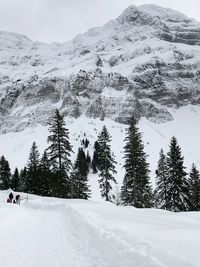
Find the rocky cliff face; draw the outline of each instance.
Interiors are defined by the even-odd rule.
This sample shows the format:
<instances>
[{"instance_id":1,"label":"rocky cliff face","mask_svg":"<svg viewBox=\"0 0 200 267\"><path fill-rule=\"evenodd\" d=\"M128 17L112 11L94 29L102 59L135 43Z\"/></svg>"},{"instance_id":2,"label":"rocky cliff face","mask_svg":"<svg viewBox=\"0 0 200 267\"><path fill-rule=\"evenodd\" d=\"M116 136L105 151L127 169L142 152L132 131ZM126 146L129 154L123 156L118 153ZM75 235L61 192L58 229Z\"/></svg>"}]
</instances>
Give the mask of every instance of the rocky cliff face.
<instances>
[{"instance_id":1,"label":"rocky cliff face","mask_svg":"<svg viewBox=\"0 0 200 267\"><path fill-rule=\"evenodd\" d=\"M35 43L23 36L10 33L0 32L0 132L20 131L30 125L34 127L37 123L46 124L51 117L55 108L59 108L64 115L76 118L84 114L89 117L103 119L107 117L119 122L126 123L129 117L133 114L139 118L143 116L158 123L174 119L169 110L190 104L200 105L200 24L175 11L152 5L144 5L139 7L132 6L125 10L120 17L99 28L92 29L84 34L78 36L70 42L62 44L55 43L50 45L41 43Z\"/></svg>"}]
</instances>

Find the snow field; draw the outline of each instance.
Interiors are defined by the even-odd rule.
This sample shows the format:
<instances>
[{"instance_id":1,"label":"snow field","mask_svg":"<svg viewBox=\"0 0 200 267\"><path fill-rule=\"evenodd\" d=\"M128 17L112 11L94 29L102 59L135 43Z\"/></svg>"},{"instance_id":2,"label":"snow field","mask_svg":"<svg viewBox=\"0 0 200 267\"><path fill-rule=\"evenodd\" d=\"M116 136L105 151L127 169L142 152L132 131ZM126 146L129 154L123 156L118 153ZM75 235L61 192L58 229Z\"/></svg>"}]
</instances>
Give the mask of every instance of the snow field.
<instances>
[{"instance_id":1,"label":"snow field","mask_svg":"<svg viewBox=\"0 0 200 267\"><path fill-rule=\"evenodd\" d=\"M178 267L176 266L186 267L190 266L195 267L199 266L200 258L199 252L200 246L200 229L199 224L200 218L200 214L196 212L186 213L174 213L152 209L136 209L132 207L119 207L109 203L78 200L69 200L50 198L45 198L29 195L28 200L23 200L21 206L4 203L8 192L1 192L0 195L0 266L17 267L27 266L30 267L42 267L46 266L55 267L65 266L84 267L135 267L145 266L149 267L163 266Z\"/></svg>"}]
</instances>

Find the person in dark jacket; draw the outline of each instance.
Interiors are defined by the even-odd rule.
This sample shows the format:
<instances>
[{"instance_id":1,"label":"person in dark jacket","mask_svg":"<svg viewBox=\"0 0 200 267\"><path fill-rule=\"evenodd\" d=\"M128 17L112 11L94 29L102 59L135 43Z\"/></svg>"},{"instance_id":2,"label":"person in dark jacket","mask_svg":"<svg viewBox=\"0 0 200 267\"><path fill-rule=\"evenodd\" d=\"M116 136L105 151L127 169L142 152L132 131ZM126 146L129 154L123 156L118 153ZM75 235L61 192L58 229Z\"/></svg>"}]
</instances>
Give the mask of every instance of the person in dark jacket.
<instances>
[{"instance_id":1,"label":"person in dark jacket","mask_svg":"<svg viewBox=\"0 0 200 267\"><path fill-rule=\"evenodd\" d=\"M9 203L11 203L11 201L9 197L8 197L6 202Z\"/></svg>"},{"instance_id":2,"label":"person in dark jacket","mask_svg":"<svg viewBox=\"0 0 200 267\"><path fill-rule=\"evenodd\" d=\"M12 192L11 192L8 197L7 202L8 203L12 203L14 197Z\"/></svg>"},{"instance_id":3,"label":"person in dark jacket","mask_svg":"<svg viewBox=\"0 0 200 267\"><path fill-rule=\"evenodd\" d=\"M17 194L15 198L16 204L19 204L20 206L20 202L21 198L19 194L18 195Z\"/></svg>"}]
</instances>

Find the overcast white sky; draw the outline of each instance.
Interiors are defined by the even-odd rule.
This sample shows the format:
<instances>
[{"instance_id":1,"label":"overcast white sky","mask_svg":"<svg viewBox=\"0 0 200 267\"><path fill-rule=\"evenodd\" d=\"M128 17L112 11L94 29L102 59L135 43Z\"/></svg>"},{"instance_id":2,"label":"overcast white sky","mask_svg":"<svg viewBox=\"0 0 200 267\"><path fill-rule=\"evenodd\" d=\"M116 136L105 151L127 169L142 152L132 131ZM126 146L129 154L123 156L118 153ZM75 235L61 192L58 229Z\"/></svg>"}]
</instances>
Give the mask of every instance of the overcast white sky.
<instances>
[{"instance_id":1,"label":"overcast white sky","mask_svg":"<svg viewBox=\"0 0 200 267\"><path fill-rule=\"evenodd\" d=\"M200 21L200 0L123 0L0 0L0 30L16 32L26 35L34 40L49 42L58 41L66 41L71 39L77 34L85 31L94 26L101 26L109 20L115 18L122 13L125 8L132 4L138 5L152 3L166 7L172 8L180 11L188 16Z\"/></svg>"}]
</instances>

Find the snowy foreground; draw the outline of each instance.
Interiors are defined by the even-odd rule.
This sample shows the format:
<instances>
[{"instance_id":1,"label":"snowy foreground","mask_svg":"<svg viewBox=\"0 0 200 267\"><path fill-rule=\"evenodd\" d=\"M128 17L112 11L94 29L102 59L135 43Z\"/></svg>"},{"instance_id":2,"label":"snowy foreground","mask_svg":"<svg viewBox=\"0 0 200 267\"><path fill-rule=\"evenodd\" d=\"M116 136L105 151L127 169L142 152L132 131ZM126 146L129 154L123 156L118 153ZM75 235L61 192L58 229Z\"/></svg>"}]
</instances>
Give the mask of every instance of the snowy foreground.
<instances>
[{"instance_id":1,"label":"snowy foreground","mask_svg":"<svg viewBox=\"0 0 200 267\"><path fill-rule=\"evenodd\" d=\"M117 207L110 203L76 200L65 200L50 198L43 198L35 196L28 196L28 200L24 199L21 206L4 203L8 192L4 192L0 194L0 266L14 267L58 267L62 266L79 267L103 267L164 266L184 267L185 266L199 266L200 258L200 213L177 213L179 214L152 209L141 210L130 207Z\"/></svg>"}]
</instances>

